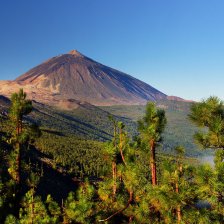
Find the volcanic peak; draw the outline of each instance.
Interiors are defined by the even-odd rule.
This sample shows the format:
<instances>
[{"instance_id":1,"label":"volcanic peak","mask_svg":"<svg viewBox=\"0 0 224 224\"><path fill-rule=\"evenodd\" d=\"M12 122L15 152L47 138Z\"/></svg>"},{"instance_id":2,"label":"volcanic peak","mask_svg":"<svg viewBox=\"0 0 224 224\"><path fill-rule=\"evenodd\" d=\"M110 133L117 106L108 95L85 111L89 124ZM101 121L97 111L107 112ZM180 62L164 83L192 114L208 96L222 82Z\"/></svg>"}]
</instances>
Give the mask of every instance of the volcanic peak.
<instances>
[{"instance_id":1,"label":"volcanic peak","mask_svg":"<svg viewBox=\"0 0 224 224\"><path fill-rule=\"evenodd\" d=\"M129 75L99 63L85 56L76 50L71 50L70 52L54 57L35 67L17 78L14 82L0 83L0 94L8 96L16 89L23 88L27 93L31 95L33 100L53 105L63 103L70 105L72 102L68 101L68 99L83 101L96 105L119 105L144 104L148 101L156 101L162 99L167 99L167 95L147 84Z\"/></svg>"},{"instance_id":2,"label":"volcanic peak","mask_svg":"<svg viewBox=\"0 0 224 224\"><path fill-rule=\"evenodd\" d=\"M81 53L76 50L72 50L68 52L68 54L79 57L84 57Z\"/></svg>"}]
</instances>

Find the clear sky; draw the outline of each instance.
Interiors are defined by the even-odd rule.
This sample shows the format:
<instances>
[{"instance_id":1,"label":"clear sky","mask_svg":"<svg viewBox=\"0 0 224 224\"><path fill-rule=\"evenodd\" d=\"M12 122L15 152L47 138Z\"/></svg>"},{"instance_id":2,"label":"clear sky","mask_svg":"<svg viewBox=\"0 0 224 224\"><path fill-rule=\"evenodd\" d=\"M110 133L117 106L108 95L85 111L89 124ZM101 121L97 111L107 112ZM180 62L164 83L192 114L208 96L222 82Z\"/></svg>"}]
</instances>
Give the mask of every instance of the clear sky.
<instances>
[{"instance_id":1,"label":"clear sky","mask_svg":"<svg viewBox=\"0 0 224 224\"><path fill-rule=\"evenodd\" d=\"M218 0L18 0L1 0L0 8L0 80L13 79L35 66L49 58L75 49L87 56L99 62L127 73L147 83L169 95L175 95L187 99L199 100L212 95L219 96L224 101L224 0Z\"/></svg>"}]
</instances>

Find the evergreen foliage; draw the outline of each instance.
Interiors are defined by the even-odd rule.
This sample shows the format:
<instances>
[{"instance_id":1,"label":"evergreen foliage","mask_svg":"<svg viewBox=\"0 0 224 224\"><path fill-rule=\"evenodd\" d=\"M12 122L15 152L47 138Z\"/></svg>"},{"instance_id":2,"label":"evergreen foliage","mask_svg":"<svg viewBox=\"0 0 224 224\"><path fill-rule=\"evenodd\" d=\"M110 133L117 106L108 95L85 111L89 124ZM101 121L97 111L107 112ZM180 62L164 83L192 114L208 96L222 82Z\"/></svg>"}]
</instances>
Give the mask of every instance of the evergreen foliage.
<instances>
[{"instance_id":1,"label":"evergreen foliage","mask_svg":"<svg viewBox=\"0 0 224 224\"><path fill-rule=\"evenodd\" d=\"M215 150L214 168L208 164L194 164L185 157L185 148L176 144L171 155L163 154L157 149L163 142L163 133L166 123L165 111L157 108L153 103L147 103L145 115L139 122L139 135L132 139L123 122L112 116L109 117L111 128L112 140L106 143L101 143L94 141L75 138L70 135L62 135L54 130L43 128L41 138L40 131L35 123L27 123L23 120L32 110L32 102L26 99L26 95L21 89L19 93L13 94L9 118L2 118L0 146L0 223L13 224L25 223L29 224L42 223L84 223L139 223L143 224L150 223L154 224L161 223L184 223L189 224L224 223L224 142L224 108L222 103L219 99L212 97L200 103L192 105L189 117L196 124L203 127L203 130L195 135L196 141L205 148L209 147ZM46 167L65 177L70 178L74 184L74 190L67 195L66 199L59 197L57 201L50 195L38 190L46 174ZM55 178L54 183L55 187L60 183ZM154 177L153 172L156 176L156 181L152 181ZM156 172L152 171L156 166ZM18 165L18 156L20 161Z\"/></svg>"}]
</instances>

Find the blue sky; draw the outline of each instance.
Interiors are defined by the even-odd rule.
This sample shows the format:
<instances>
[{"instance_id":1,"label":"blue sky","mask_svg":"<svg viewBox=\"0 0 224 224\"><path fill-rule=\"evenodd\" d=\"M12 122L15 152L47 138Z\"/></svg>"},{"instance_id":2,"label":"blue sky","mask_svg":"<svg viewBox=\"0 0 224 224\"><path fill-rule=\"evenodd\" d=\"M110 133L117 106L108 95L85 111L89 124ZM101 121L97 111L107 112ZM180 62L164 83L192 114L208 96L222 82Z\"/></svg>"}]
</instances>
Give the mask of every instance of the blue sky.
<instances>
[{"instance_id":1,"label":"blue sky","mask_svg":"<svg viewBox=\"0 0 224 224\"><path fill-rule=\"evenodd\" d=\"M199 100L214 94L224 100L224 12L224 0L110 0L19 0L0 1L0 80L13 79L35 66L49 58L75 49L99 62L127 73L148 83L168 95L175 95L187 99Z\"/></svg>"}]
</instances>

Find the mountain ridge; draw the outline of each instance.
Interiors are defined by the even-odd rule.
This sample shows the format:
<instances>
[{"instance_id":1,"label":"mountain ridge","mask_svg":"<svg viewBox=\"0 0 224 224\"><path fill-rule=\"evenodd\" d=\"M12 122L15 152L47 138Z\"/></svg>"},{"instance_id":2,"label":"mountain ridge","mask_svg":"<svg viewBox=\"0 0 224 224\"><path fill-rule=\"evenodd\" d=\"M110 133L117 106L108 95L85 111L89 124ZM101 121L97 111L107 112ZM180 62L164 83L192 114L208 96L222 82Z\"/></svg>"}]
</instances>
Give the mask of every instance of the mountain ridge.
<instances>
[{"instance_id":1,"label":"mountain ridge","mask_svg":"<svg viewBox=\"0 0 224 224\"><path fill-rule=\"evenodd\" d=\"M90 58L85 56L76 50L69 51L71 52L53 57L36 66L20 76L13 81L1 81L0 94L9 96L12 91L19 88L23 88L34 100L53 105L57 105L70 104L71 109L72 100L83 102L87 102L91 104L99 106L118 105L133 105L144 104L148 101L155 101L163 99L168 99L170 97L146 83L127 74L99 63ZM177 97L178 101L183 99Z\"/></svg>"}]
</instances>

